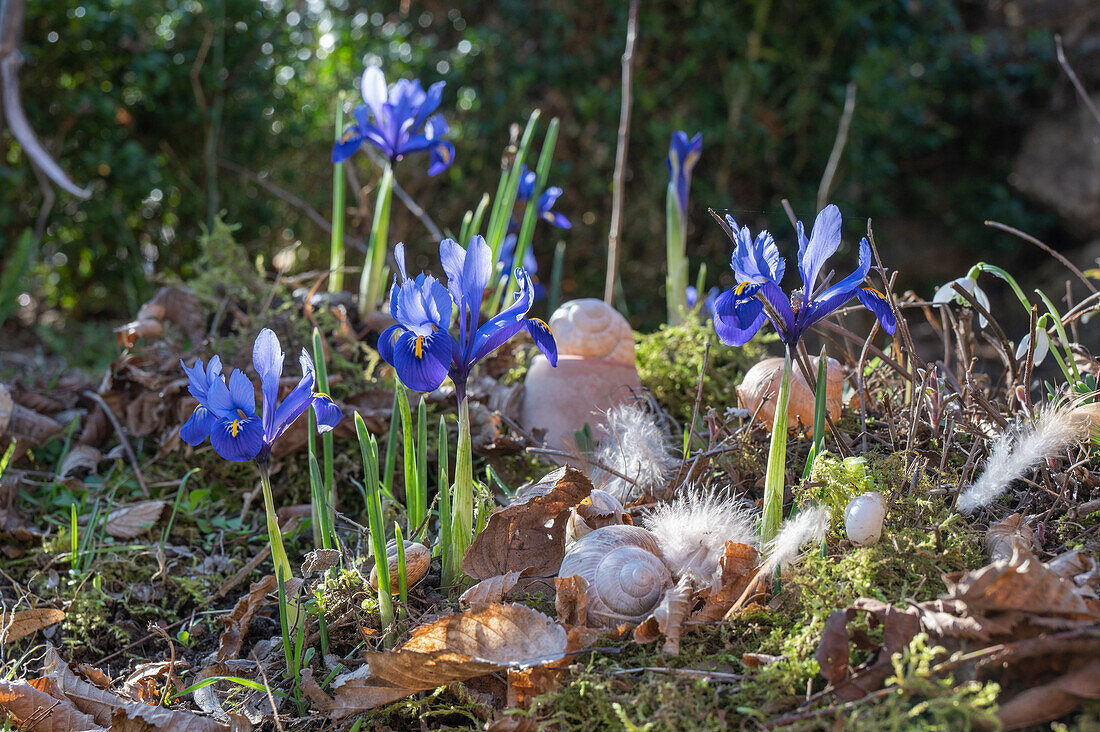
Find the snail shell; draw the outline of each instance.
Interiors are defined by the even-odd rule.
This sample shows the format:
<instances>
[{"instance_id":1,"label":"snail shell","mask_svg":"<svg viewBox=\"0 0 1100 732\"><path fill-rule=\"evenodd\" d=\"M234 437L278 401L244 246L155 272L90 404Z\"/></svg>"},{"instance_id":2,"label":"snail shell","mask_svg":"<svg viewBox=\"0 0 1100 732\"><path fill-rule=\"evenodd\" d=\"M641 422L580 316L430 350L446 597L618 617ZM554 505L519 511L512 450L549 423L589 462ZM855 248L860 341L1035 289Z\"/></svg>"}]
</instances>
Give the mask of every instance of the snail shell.
<instances>
[{"instance_id":1,"label":"snail shell","mask_svg":"<svg viewBox=\"0 0 1100 732\"><path fill-rule=\"evenodd\" d=\"M879 492L867 492L853 499L846 506L844 515L845 521L845 531L850 541L857 546L870 546L877 542L880 538L887 506L885 500Z\"/></svg>"},{"instance_id":2,"label":"snail shell","mask_svg":"<svg viewBox=\"0 0 1100 732\"><path fill-rule=\"evenodd\" d=\"M574 541L590 533L596 529L611 525L632 524L631 517L626 512L621 502L613 495L605 490L593 489L588 497L577 506L572 509L567 527L567 541Z\"/></svg>"},{"instance_id":3,"label":"snail shell","mask_svg":"<svg viewBox=\"0 0 1100 732\"><path fill-rule=\"evenodd\" d=\"M587 616L591 625L611 627L623 622L640 622L656 607L665 591L673 582L672 573L666 563L654 535L646 529L628 525L614 525L596 529L581 538L567 550L559 571L559 577L581 576L587 583Z\"/></svg>"},{"instance_id":4,"label":"snail shell","mask_svg":"<svg viewBox=\"0 0 1100 732\"><path fill-rule=\"evenodd\" d=\"M406 581L407 587L411 587L425 577L431 562L431 552L427 547L420 543L404 540L404 547L406 570ZM399 593L398 556L396 541L392 540L387 543L386 551L391 593ZM377 566L373 566L369 579L369 584L374 589L378 589Z\"/></svg>"},{"instance_id":5,"label":"snail shell","mask_svg":"<svg viewBox=\"0 0 1100 732\"><path fill-rule=\"evenodd\" d=\"M569 355L597 359L604 359L633 365L635 361L635 344L632 330L624 317L612 307L599 299L585 298L567 302L560 306L551 317L549 324L556 341L559 355Z\"/></svg>"}]
</instances>

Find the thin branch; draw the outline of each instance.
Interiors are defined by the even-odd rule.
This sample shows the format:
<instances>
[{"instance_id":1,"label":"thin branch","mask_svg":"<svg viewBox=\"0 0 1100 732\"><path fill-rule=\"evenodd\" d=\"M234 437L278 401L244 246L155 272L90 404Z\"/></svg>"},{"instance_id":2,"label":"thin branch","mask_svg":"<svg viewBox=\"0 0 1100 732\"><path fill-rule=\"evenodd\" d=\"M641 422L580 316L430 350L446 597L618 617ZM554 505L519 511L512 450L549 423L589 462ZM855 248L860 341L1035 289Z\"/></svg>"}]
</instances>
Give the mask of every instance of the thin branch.
<instances>
[{"instance_id":1,"label":"thin branch","mask_svg":"<svg viewBox=\"0 0 1100 732\"><path fill-rule=\"evenodd\" d=\"M1092 293L1097 293L1096 289L1081 270L1061 254L1040 240L1013 227L991 220L987 220L983 224L1012 234L1042 249L1060 262L1078 277Z\"/></svg>"},{"instance_id":2,"label":"thin branch","mask_svg":"<svg viewBox=\"0 0 1100 732\"><path fill-rule=\"evenodd\" d=\"M22 34L24 14L24 0L1 0L0 5L0 99L11 132L31 161L56 185L77 198L86 200L91 197L91 188L81 188L74 183L54 160L39 141L26 117L21 101L18 74L24 59L18 50Z\"/></svg>"},{"instance_id":3,"label":"thin branch","mask_svg":"<svg viewBox=\"0 0 1100 732\"><path fill-rule=\"evenodd\" d=\"M218 165L226 169L241 175L252 181L273 195L301 211L325 232L331 234L331 223L327 220L304 200L251 171L225 159L218 159ZM360 240L345 234L344 238L345 244L351 245L361 252L366 252L366 245Z\"/></svg>"},{"instance_id":4,"label":"thin branch","mask_svg":"<svg viewBox=\"0 0 1100 732\"><path fill-rule=\"evenodd\" d=\"M846 86L846 98L833 146L819 186L817 198L817 209L821 210L825 207L835 174L840 162L847 140L850 127L856 104L856 84L853 80Z\"/></svg>"},{"instance_id":5,"label":"thin branch","mask_svg":"<svg viewBox=\"0 0 1100 732\"><path fill-rule=\"evenodd\" d=\"M1054 38L1056 49L1056 55L1059 63L1073 85L1079 96L1090 112L1098 124L1100 124L1100 112L1092 101L1090 96L1075 72L1069 64L1065 54L1061 36L1060 34L1055 34Z\"/></svg>"},{"instance_id":6,"label":"thin branch","mask_svg":"<svg viewBox=\"0 0 1100 732\"><path fill-rule=\"evenodd\" d=\"M616 159L612 185L612 217L608 240L608 256L604 298L605 302L610 305L614 297L618 258L618 249L623 217L622 205L624 193L624 182L632 103L632 77L634 53L637 33L638 0L631 0L629 8L625 50L622 56L622 93L620 117L617 139Z\"/></svg>"},{"instance_id":7,"label":"thin branch","mask_svg":"<svg viewBox=\"0 0 1100 732\"><path fill-rule=\"evenodd\" d=\"M440 228L428 214L397 181L395 177L392 183L392 189L394 194L405 206L428 230L435 241L443 240L444 236ZM376 167L383 169L385 164L380 155L367 145L363 147Z\"/></svg>"}]
</instances>

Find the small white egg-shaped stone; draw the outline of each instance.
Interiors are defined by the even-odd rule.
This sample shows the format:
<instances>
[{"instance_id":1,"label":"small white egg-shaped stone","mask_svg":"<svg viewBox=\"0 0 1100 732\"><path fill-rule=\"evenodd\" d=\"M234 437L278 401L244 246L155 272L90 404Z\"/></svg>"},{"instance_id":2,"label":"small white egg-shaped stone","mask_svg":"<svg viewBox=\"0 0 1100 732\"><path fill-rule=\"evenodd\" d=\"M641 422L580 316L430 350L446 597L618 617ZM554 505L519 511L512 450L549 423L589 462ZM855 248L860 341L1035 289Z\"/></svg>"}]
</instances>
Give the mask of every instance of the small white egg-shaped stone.
<instances>
[{"instance_id":1,"label":"small white egg-shaped stone","mask_svg":"<svg viewBox=\"0 0 1100 732\"><path fill-rule=\"evenodd\" d=\"M870 546L877 542L880 538L887 507L886 502L882 495L877 492L867 492L853 499L848 503L845 509L845 528L848 539L857 546Z\"/></svg>"}]
</instances>

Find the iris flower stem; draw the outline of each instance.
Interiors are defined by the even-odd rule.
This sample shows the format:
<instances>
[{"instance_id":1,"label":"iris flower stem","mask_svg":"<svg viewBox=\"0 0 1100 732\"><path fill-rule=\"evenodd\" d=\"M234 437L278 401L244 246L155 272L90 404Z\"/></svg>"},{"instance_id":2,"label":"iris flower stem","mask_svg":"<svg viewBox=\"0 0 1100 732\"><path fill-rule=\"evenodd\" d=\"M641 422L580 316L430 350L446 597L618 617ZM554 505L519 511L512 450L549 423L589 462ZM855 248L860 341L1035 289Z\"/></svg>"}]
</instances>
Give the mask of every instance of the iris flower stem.
<instances>
[{"instance_id":1,"label":"iris flower stem","mask_svg":"<svg viewBox=\"0 0 1100 732\"><path fill-rule=\"evenodd\" d=\"M387 248L388 230L393 188L393 174L392 163L387 162L378 188L376 203L368 244L367 265L362 271L359 292L359 313L363 317L370 313L377 303L381 293L383 272Z\"/></svg>"},{"instance_id":2,"label":"iris flower stem","mask_svg":"<svg viewBox=\"0 0 1100 732\"><path fill-rule=\"evenodd\" d=\"M682 323L686 308L686 293L688 285L688 270L685 256L686 234L686 220L678 200L675 182L669 182L666 198L666 259L667 263L666 286L667 321L671 325Z\"/></svg>"},{"instance_id":3,"label":"iris flower stem","mask_svg":"<svg viewBox=\"0 0 1100 732\"><path fill-rule=\"evenodd\" d=\"M792 355L788 346L785 356L782 377L776 402L766 474L764 492L764 499L760 530L761 545L767 546L777 535L782 519L782 512L785 484L785 463L787 443L787 412L792 372Z\"/></svg>"},{"instance_id":4,"label":"iris flower stem","mask_svg":"<svg viewBox=\"0 0 1100 732\"><path fill-rule=\"evenodd\" d=\"M472 540L473 518L473 489L472 446L468 400L464 394L460 394L458 402L459 420L459 431L456 452L455 481L453 485L450 507L452 526L450 539L451 543L444 572L443 584L447 586L456 584L462 577L462 559Z\"/></svg>"},{"instance_id":5,"label":"iris flower stem","mask_svg":"<svg viewBox=\"0 0 1100 732\"><path fill-rule=\"evenodd\" d=\"M330 266L328 286L329 293L333 293L341 291L344 285L344 242L343 238L344 230L344 219L345 197L344 183L345 177L343 163L334 164L333 184L332 227L330 249ZM342 91L338 99L335 126L335 136L338 141L342 136L344 124L344 95Z\"/></svg>"},{"instance_id":6,"label":"iris flower stem","mask_svg":"<svg viewBox=\"0 0 1100 732\"><path fill-rule=\"evenodd\" d=\"M285 580L289 580L292 576L293 572L283 544L272 492L269 467L266 463L259 463L258 465L265 507L265 511L273 561L277 573L281 572Z\"/></svg>"}]
</instances>

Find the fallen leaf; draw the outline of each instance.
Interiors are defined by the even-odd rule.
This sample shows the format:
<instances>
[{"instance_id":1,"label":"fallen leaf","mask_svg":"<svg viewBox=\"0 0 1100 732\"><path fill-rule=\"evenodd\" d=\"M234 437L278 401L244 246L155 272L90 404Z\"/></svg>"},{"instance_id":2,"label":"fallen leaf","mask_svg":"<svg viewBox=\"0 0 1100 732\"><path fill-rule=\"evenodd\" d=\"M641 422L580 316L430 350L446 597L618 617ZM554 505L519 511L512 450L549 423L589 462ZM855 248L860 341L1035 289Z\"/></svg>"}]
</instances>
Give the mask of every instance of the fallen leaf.
<instances>
[{"instance_id":1,"label":"fallen leaf","mask_svg":"<svg viewBox=\"0 0 1100 732\"><path fill-rule=\"evenodd\" d=\"M320 689L314 689L311 698L317 697L333 719L398 700L416 692L510 668L519 669L551 663L563 659L569 644L566 630L550 618L521 604L490 606L445 617L414 630L409 641L395 651L366 653L367 666L338 678L331 684L336 696L331 698Z\"/></svg>"},{"instance_id":2,"label":"fallen leaf","mask_svg":"<svg viewBox=\"0 0 1100 732\"><path fill-rule=\"evenodd\" d=\"M37 732L99 732L106 729L96 723L92 717L80 711L69 701L63 698L59 699L23 680L15 681L0 681L0 711L20 729L33 729Z\"/></svg>"},{"instance_id":3,"label":"fallen leaf","mask_svg":"<svg viewBox=\"0 0 1100 732\"><path fill-rule=\"evenodd\" d=\"M565 550L564 539L570 510L590 494L593 486L581 471L566 465L548 474L537 484L520 490L510 505L492 512L485 528L472 543L463 559L463 572L479 580L530 568L535 575L548 576L557 574Z\"/></svg>"},{"instance_id":4,"label":"fallen leaf","mask_svg":"<svg viewBox=\"0 0 1100 732\"><path fill-rule=\"evenodd\" d=\"M301 568L303 578L307 578L317 572L324 572L336 565L339 561L340 553L337 549L315 549L307 554Z\"/></svg>"},{"instance_id":5,"label":"fallen leaf","mask_svg":"<svg viewBox=\"0 0 1100 732\"><path fill-rule=\"evenodd\" d=\"M108 534L117 538L132 539L142 534L158 521L167 505L165 500L149 500L123 507L111 512L106 519L105 529Z\"/></svg>"},{"instance_id":6,"label":"fallen leaf","mask_svg":"<svg viewBox=\"0 0 1100 732\"><path fill-rule=\"evenodd\" d=\"M141 663L123 682L120 693L133 700L148 703L159 703L161 689L158 685L158 679L167 679L171 666L170 661ZM176 668L188 668L186 661L176 660Z\"/></svg>"},{"instance_id":7,"label":"fallen leaf","mask_svg":"<svg viewBox=\"0 0 1100 732\"><path fill-rule=\"evenodd\" d=\"M266 600L266 596L277 588L277 580L275 576L269 575L250 585L249 593L239 599L230 613L220 618L226 626L219 638L219 645L216 657L220 663L238 656L244 638L248 632L253 616Z\"/></svg>"},{"instance_id":8,"label":"fallen leaf","mask_svg":"<svg viewBox=\"0 0 1100 732\"><path fill-rule=\"evenodd\" d=\"M943 576L948 588L948 598L962 601L972 613L984 615L993 612L1025 612L1049 618L1057 616L1067 619L1086 620L1098 617L1075 591L1074 585L1044 565L1029 553L1019 557L1019 562L996 561L977 570L965 573L954 573Z\"/></svg>"},{"instance_id":9,"label":"fallen leaf","mask_svg":"<svg viewBox=\"0 0 1100 732\"><path fill-rule=\"evenodd\" d=\"M496 604L500 604L505 596L519 583L520 579L530 576L533 568L527 568L521 571L515 571L485 579L466 590L459 598L460 604L469 607L473 607Z\"/></svg>"},{"instance_id":10,"label":"fallen leaf","mask_svg":"<svg viewBox=\"0 0 1100 732\"><path fill-rule=\"evenodd\" d=\"M57 476L62 479L72 477L83 477L94 472L101 459L101 452L94 447L84 444L76 444L71 446L60 466Z\"/></svg>"},{"instance_id":11,"label":"fallen leaf","mask_svg":"<svg viewBox=\"0 0 1100 732\"><path fill-rule=\"evenodd\" d=\"M559 621L570 626L587 626L587 582L581 575L572 575L568 577L555 577L556 592L555 607Z\"/></svg>"},{"instance_id":12,"label":"fallen leaf","mask_svg":"<svg viewBox=\"0 0 1100 732\"><path fill-rule=\"evenodd\" d=\"M755 669L776 663L784 657L780 655L776 655L757 653L743 653L741 659L742 663L746 668Z\"/></svg>"},{"instance_id":13,"label":"fallen leaf","mask_svg":"<svg viewBox=\"0 0 1100 732\"><path fill-rule=\"evenodd\" d=\"M0 613L0 642L13 642L29 635L41 629L59 622L65 618L65 613L59 609L49 608L37 608L15 612L10 614Z\"/></svg>"},{"instance_id":14,"label":"fallen leaf","mask_svg":"<svg viewBox=\"0 0 1100 732\"><path fill-rule=\"evenodd\" d=\"M717 588L707 597L702 608L692 615L691 621L714 621L722 619L744 592L754 577L754 572L760 562L760 553L750 545L730 541L726 543L724 556L720 561L720 575Z\"/></svg>"},{"instance_id":15,"label":"fallen leaf","mask_svg":"<svg viewBox=\"0 0 1100 732\"><path fill-rule=\"evenodd\" d=\"M1002 560L1008 561L1017 553L1021 554L1030 553L1034 535L1032 530L1024 521L1020 513L1014 513L1004 519L989 526L985 538L986 547L993 561Z\"/></svg>"},{"instance_id":16,"label":"fallen leaf","mask_svg":"<svg viewBox=\"0 0 1100 732\"><path fill-rule=\"evenodd\" d=\"M1022 691L1010 700L999 705L997 716L1006 730L1018 729L1046 723L1071 713L1086 700L1100 699L1100 660L1092 659L1050 682Z\"/></svg>"}]
</instances>

